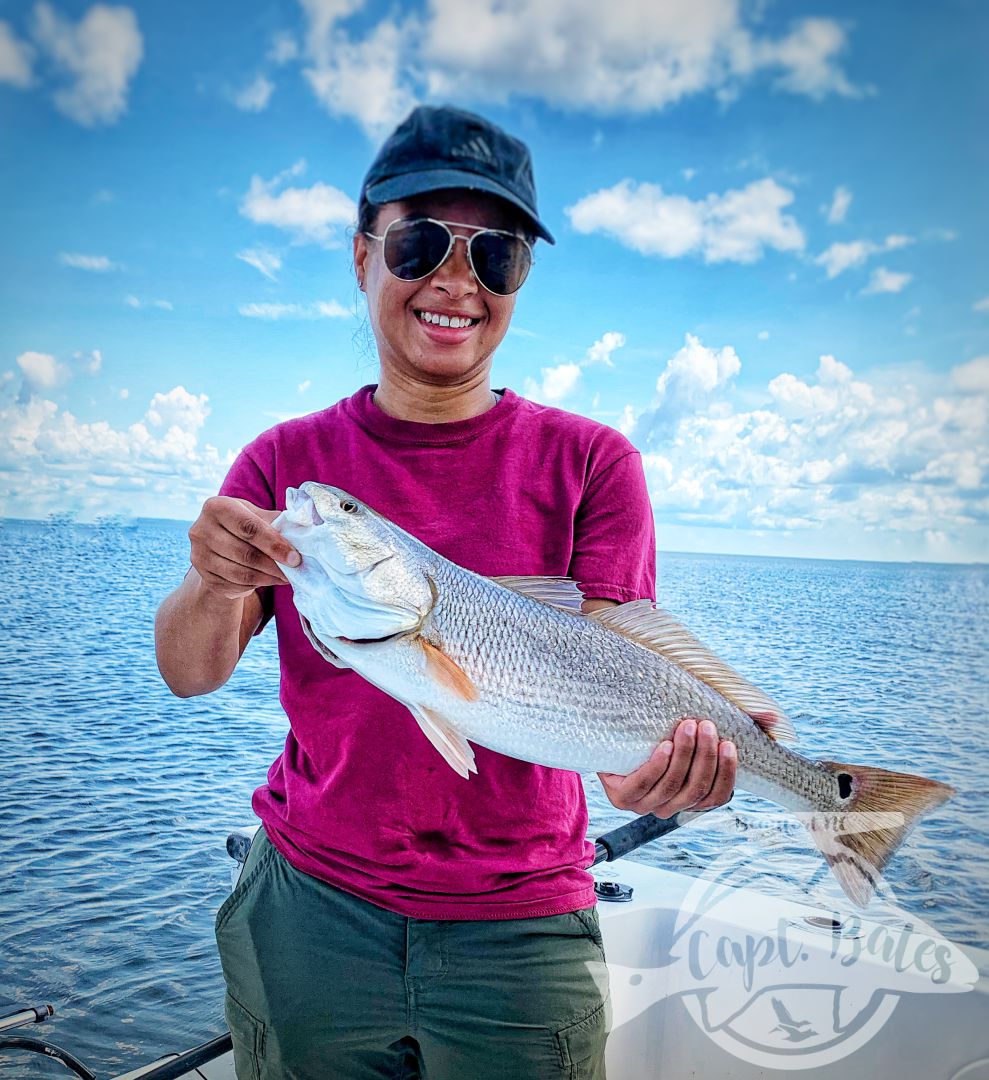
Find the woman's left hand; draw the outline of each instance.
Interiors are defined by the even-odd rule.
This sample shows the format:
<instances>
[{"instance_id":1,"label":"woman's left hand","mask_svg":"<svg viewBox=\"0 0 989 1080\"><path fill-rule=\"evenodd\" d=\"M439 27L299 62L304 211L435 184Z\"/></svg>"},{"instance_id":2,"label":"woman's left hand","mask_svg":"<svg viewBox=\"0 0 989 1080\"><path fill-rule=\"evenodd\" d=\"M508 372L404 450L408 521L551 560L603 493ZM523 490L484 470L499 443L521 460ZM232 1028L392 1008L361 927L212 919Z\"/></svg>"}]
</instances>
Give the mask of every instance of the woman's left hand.
<instances>
[{"instance_id":1,"label":"woman's left hand","mask_svg":"<svg viewBox=\"0 0 989 1080\"><path fill-rule=\"evenodd\" d=\"M651 813L667 819L682 810L702 810L719 806L730 800L735 784L737 760L736 746L729 740L719 740L715 726L711 721L686 716L678 724L671 739L661 743L644 764L626 776L608 773L597 773L606 793L613 806L640 814Z\"/></svg>"}]
</instances>

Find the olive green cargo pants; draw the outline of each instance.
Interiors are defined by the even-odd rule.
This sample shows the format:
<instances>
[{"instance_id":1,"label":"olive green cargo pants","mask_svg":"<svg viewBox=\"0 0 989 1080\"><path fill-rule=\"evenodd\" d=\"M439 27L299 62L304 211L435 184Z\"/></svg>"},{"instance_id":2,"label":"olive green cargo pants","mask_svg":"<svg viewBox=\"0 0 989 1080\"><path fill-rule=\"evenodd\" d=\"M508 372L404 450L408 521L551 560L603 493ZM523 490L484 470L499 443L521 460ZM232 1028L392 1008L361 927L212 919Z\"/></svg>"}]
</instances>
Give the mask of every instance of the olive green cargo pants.
<instances>
[{"instance_id":1,"label":"olive green cargo pants","mask_svg":"<svg viewBox=\"0 0 989 1080\"><path fill-rule=\"evenodd\" d=\"M387 911L293 868L260 829L237 886L217 913L216 934L227 988L225 1010L233 1041L238 1080L419 1080L604 1080L604 1048L610 1021L608 978L595 908L560 915L509 920L422 920Z\"/></svg>"}]
</instances>

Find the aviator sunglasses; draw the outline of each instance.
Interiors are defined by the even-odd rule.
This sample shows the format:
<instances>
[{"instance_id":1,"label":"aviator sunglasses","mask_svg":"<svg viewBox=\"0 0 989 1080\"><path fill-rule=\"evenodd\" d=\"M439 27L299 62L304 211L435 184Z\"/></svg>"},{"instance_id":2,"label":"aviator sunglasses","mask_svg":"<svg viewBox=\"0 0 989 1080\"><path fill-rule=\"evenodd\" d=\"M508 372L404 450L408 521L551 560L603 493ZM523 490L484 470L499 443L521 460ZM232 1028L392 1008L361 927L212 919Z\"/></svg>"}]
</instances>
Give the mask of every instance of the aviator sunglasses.
<instances>
[{"instance_id":1,"label":"aviator sunglasses","mask_svg":"<svg viewBox=\"0 0 989 1080\"><path fill-rule=\"evenodd\" d=\"M424 278L436 271L450 255L457 240L464 240L467 246L468 262L477 281L487 290L497 295L510 295L521 287L532 264L532 248L523 237L509 231L481 228L475 225L440 220L427 217L398 218L388 224L382 236L366 233L369 238L382 242L384 262L391 273L401 280L414 281ZM479 230L468 237L454 234L450 226Z\"/></svg>"}]
</instances>

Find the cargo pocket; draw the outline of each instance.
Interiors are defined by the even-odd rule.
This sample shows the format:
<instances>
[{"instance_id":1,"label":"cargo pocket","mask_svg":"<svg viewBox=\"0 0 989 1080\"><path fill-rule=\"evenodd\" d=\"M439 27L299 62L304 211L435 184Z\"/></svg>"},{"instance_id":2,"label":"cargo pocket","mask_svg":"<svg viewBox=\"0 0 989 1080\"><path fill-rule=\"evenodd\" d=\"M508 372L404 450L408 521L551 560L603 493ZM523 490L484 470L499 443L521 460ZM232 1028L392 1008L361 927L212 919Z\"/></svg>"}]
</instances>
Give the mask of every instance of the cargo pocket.
<instances>
[{"instance_id":1,"label":"cargo pocket","mask_svg":"<svg viewBox=\"0 0 989 1080\"><path fill-rule=\"evenodd\" d=\"M265 1024L255 1017L228 992L225 996L225 1013L233 1044L234 1061L237 1080L261 1080L264 1056Z\"/></svg>"},{"instance_id":2,"label":"cargo pocket","mask_svg":"<svg viewBox=\"0 0 989 1080\"><path fill-rule=\"evenodd\" d=\"M557 1047L564 1067L563 1075L569 1080L605 1080L604 1054L606 1041L612 1019L610 996L588 1016L556 1032Z\"/></svg>"}]
</instances>

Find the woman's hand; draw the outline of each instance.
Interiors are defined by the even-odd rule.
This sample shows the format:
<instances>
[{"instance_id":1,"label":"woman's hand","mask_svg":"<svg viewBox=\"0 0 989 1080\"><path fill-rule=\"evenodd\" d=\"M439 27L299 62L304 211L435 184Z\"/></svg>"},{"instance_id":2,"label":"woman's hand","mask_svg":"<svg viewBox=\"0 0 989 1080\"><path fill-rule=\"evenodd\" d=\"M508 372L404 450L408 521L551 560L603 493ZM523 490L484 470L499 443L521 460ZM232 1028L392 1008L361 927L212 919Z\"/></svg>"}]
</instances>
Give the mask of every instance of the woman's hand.
<instances>
[{"instance_id":1,"label":"woman's hand","mask_svg":"<svg viewBox=\"0 0 989 1080\"><path fill-rule=\"evenodd\" d=\"M297 566L302 558L280 533L269 526L280 512L257 507L245 500L217 495L206 500L199 517L189 530L192 565L199 575L205 588L214 595L232 600L248 595L260 586L286 584L287 580L274 561Z\"/></svg>"},{"instance_id":2,"label":"woman's hand","mask_svg":"<svg viewBox=\"0 0 989 1080\"><path fill-rule=\"evenodd\" d=\"M736 778L737 754L734 743L729 740L719 740L715 726L711 721L686 716L679 722L671 740L662 742L643 765L626 776L607 773L597 773L609 800L617 808L643 814L651 813L667 819L684 809L703 810L722 805L731 798Z\"/></svg>"}]
</instances>

